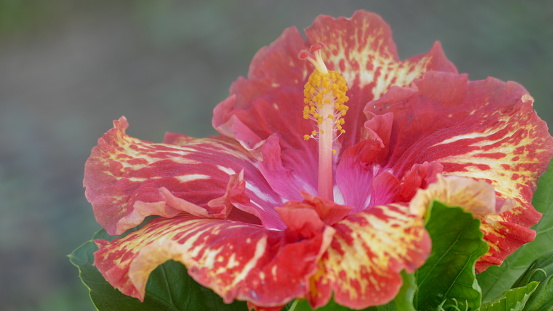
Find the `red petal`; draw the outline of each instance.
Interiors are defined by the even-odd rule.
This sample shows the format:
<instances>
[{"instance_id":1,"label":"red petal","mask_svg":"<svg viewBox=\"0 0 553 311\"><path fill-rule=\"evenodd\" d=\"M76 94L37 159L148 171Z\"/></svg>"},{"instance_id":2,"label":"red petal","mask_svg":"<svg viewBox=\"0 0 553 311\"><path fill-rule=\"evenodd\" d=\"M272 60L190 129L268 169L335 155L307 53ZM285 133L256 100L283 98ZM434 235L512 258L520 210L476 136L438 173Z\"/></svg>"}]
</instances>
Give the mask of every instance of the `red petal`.
<instances>
[{"instance_id":1,"label":"red petal","mask_svg":"<svg viewBox=\"0 0 553 311\"><path fill-rule=\"evenodd\" d=\"M325 224L319 217L314 209L308 208L292 208L288 206L283 207L277 207L276 209L284 223L286 224L288 229L296 234L300 238L311 238L320 233L325 226Z\"/></svg>"},{"instance_id":2,"label":"red petal","mask_svg":"<svg viewBox=\"0 0 553 311\"><path fill-rule=\"evenodd\" d=\"M396 205L374 207L366 211L349 216L333 226L336 231L330 247L321 260L318 271L311 279L312 289L310 299L312 307L316 308L326 304L334 291L334 300L341 305L356 309L385 304L395 297L402 283L400 271L404 269L408 272L414 272L426 259L430 251L430 239L424 228L422 219L409 214L407 207Z\"/></svg>"},{"instance_id":3,"label":"red petal","mask_svg":"<svg viewBox=\"0 0 553 311\"><path fill-rule=\"evenodd\" d=\"M484 233L484 238L487 242L490 248L488 252L477 261L475 270L479 273L485 271L490 265L501 265L508 256L525 244L534 240L537 232L524 226L515 223L509 219L511 217L507 212L499 215L488 215L480 218L482 222L481 229Z\"/></svg>"},{"instance_id":4,"label":"red petal","mask_svg":"<svg viewBox=\"0 0 553 311\"><path fill-rule=\"evenodd\" d=\"M364 126L367 131L367 138L373 140L378 141L381 148L386 149L386 152L381 152L384 159L387 156L387 147L389 144L393 122L393 113L388 113L383 115L375 115L367 116L369 120L365 122ZM378 159L382 161L383 159Z\"/></svg>"},{"instance_id":5,"label":"red petal","mask_svg":"<svg viewBox=\"0 0 553 311\"><path fill-rule=\"evenodd\" d=\"M186 266L190 275L202 285L211 288L228 304L235 299L249 301L256 305L270 307L282 305L297 297L307 296L309 277L315 272L318 261L330 242L334 231L331 227L322 228L310 238L291 240L289 231L267 230L260 226L230 221L207 219L195 219L189 216L179 216L171 219L158 218L146 224L143 228L124 237L110 242L103 240L95 241L100 248L95 254L95 264L108 282L123 293L143 300L148 276L159 265L168 260L180 261Z\"/></svg>"},{"instance_id":6,"label":"red petal","mask_svg":"<svg viewBox=\"0 0 553 311\"><path fill-rule=\"evenodd\" d=\"M430 163L426 162L420 164L415 164L410 170L406 172L401 181L401 185L399 201L404 202L409 202L413 197L418 189L424 189L431 183L435 182L438 174L442 173L443 169L443 165L439 163L435 162Z\"/></svg>"},{"instance_id":7,"label":"red petal","mask_svg":"<svg viewBox=\"0 0 553 311\"><path fill-rule=\"evenodd\" d=\"M316 193L316 188L312 187L317 180L313 180L314 174L295 174L294 170L287 168L291 165L284 166L281 145L281 141L276 134L273 134L263 143L260 149L263 160L258 163L259 169L273 190L286 200L301 200L301 191ZM291 153L288 158L293 156L292 160L296 163L303 160L298 157L302 154L293 155ZM296 171L302 172L306 170L315 169L313 168L301 168L297 167ZM302 178L307 176L311 178L306 179ZM310 166L317 163L309 163Z\"/></svg>"},{"instance_id":8,"label":"red petal","mask_svg":"<svg viewBox=\"0 0 553 311\"><path fill-rule=\"evenodd\" d=\"M314 124L303 119L303 86L314 67L308 62L297 59L297 53L308 46L296 28L289 28L270 46L262 48L253 59L247 79L241 77L232 85L229 97L214 109L213 125L221 133L238 141L248 150L255 149L266 143L265 157L279 160L264 163L275 165L271 168L262 169L270 185L282 196L290 200L300 200L298 189L317 189L317 144L312 140L304 141L303 135L312 132ZM381 96L393 85L410 85L413 80L429 70L457 71L446 59L438 43L428 53L403 61L398 58L388 25L378 15L358 10L351 19L319 16L306 31L307 40L312 43L322 41L326 46L324 52L327 65L343 74L348 82L350 102L345 127L347 132L338 139L346 148L358 142L361 126L366 119L361 112L366 103ZM272 142L266 141L272 135L276 135Z\"/></svg>"},{"instance_id":9,"label":"red petal","mask_svg":"<svg viewBox=\"0 0 553 311\"><path fill-rule=\"evenodd\" d=\"M339 189L345 204L354 207L354 212L362 211L372 206L396 202L400 185L399 180L389 172L380 169L382 160L387 151L382 145L381 141L374 139L367 139L345 150L336 171L336 184Z\"/></svg>"},{"instance_id":10,"label":"red petal","mask_svg":"<svg viewBox=\"0 0 553 311\"><path fill-rule=\"evenodd\" d=\"M254 161L245 150L235 143L218 138L195 139L173 135L171 139L175 141L179 140L184 145L157 144L139 140L124 134L128 124L125 118L113 122L115 127L106 133L98 142L86 164L84 182L87 198L92 204L97 221L111 234L119 234L140 224L146 216L154 215L172 217L182 212L186 212L196 216L223 218L228 214L232 204L259 218L267 227L284 228L272 206L283 204L281 198L274 193L254 166ZM244 169L245 181L242 197L234 192L225 208L209 206L208 202L225 196L230 178Z\"/></svg>"},{"instance_id":11,"label":"red petal","mask_svg":"<svg viewBox=\"0 0 553 311\"><path fill-rule=\"evenodd\" d=\"M345 117L345 135L340 136L344 146L351 146L359 141L359 131L366 120L362 113L365 105L370 101L381 97L392 86L409 86L415 78L421 77L424 72L432 70L451 72L456 72L456 68L445 56L439 43L435 44L429 52L400 62L392 36L392 31L386 22L378 15L360 10L350 18L339 18L335 19L329 16L319 16L306 31L307 41L311 43L322 42L327 46L323 51L325 63L329 69L338 71L345 77L349 90L347 94L350 100L346 103L349 107L348 113Z\"/></svg>"},{"instance_id":12,"label":"red petal","mask_svg":"<svg viewBox=\"0 0 553 311\"><path fill-rule=\"evenodd\" d=\"M333 201L311 195L303 190L302 195L304 198L303 202L290 201L286 202L280 210L289 209L305 209L314 210L316 217L312 218L312 221L316 221L315 218L320 220L327 225L332 225L338 221L342 220L346 216L352 212L353 208L349 206L337 204ZM279 214L285 223L290 227L289 221L284 220L280 211ZM293 221L289 216L288 218L292 221Z\"/></svg>"},{"instance_id":13,"label":"red petal","mask_svg":"<svg viewBox=\"0 0 553 311\"><path fill-rule=\"evenodd\" d=\"M503 221L520 227L519 231L523 236L530 237L522 227L530 227L538 222L540 215L531 205L531 200L539 175L544 172L553 153L553 139L548 133L547 126L532 109L532 99L523 87L513 82L505 83L492 78L480 81L468 81L467 76L436 72L429 72L421 79L415 82L416 88L409 91L399 88L393 89L382 98L368 105L366 111L375 114L394 113L394 120L392 134L389 147L390 153L386 167L397 175L402 174L417 163L430 162L443 164L443 174L468 177L486 181L494 187L499 198L514 199L517 207L501 215ZM497 248L493 256L498 262L516 249L512 246L521 244L498 240L513 239L513 235L498 234ZM502 250L501 245L511 245Z\"/></svg>"},{"instance_id":14,"label":"red petal","mask_svg":"<svg viewBox=\"0 0 553 311\"><path fill-rule=\"evenodd\" d=\"M216 129L223 134L237 140L247 149L253 149L259 153L262 160L260 170L273 189L281 196L289 200L297 200L301 199L299 191L303 189L316 189L317 181L317 145L315 141L304 141L303 134L312 132L312 124L303 119L301 112L303 108L303 85L290 86L285 90L266 90L266 95L256 94L257 98L248 99L248 103L239 102L238 99L252 94L252 90L243 88L253 88L256 92L262 87L249 80L239 79L233 86L233 90L238 95L233 95L215 108L213 122ZM292 109L283 105L294 103L300 104ZM278 98L274 93L278 91Z\"/></svg>"}]
</instances>

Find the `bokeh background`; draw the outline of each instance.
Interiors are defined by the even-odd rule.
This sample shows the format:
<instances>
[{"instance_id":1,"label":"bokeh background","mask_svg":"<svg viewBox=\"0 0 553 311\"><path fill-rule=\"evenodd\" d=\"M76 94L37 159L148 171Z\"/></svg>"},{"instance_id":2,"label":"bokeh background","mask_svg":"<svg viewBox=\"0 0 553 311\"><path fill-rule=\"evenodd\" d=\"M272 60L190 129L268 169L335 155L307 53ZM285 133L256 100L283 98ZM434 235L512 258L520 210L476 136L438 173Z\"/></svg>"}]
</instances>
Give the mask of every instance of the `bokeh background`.
<instances>
[{"instance_id":1,"label":"bokeh background","mask_svg":"<svg viewBox=\"0 0 553 311\"><path fill-rule=\"evenodd\" d=\"M303 30L319 14L350 17L355 9L365 9L379 13L392 26L400 56L404 58L427 51L436 39L441 41L448 57L472 79L482 79L488 76L517 81L524 85L536 99L535 108L542 117L553 125L553 1L467 0L463 1L365 0L361 1L279 0L240 0L188 1L146 0L122 1L107 0L85 1L55 0L0 0L0 310L94 310L88 299L86 288L79 283L76 270L65 256L99 230L82 190L83 165L97 138L111 127L111 121L123 115L130 119L130 135L152 141L160 141L165 131L181 132L193 136L211 135L211 111L216 104L227 96L230 83L238 76L246 74L250 60L257 50L273 41L285 28L294 25Z\"/></svg>"}]
</instances>

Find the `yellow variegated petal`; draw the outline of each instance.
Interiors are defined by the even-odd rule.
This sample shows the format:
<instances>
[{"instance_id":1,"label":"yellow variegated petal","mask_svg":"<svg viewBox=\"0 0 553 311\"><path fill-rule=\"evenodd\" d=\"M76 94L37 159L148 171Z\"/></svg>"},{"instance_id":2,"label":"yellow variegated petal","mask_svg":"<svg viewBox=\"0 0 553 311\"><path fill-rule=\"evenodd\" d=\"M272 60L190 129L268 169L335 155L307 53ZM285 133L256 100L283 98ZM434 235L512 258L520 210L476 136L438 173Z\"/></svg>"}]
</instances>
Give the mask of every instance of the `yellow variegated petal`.
<instances>
[{"instance_id":1,"label":"yellow variegated petal","mask_svg":"<svg viewBox=\"0 0 553 311\"><path fill-rule=\"evenodd\" d=\"M408 272L413 272L425 261L430 251L430 239L424 227L422 218L410 215L407 207L401 205L375 206L364 212L353 214L333 225L336 232L329 248L319 263L319 268L317 272L311 279L311 287L310 302L313 307L320 307L328 302L332 294L336 302L347 307L358 309L384 304L393 299L401 287L402 281L400 271L404 269Z\"/></svg>"}]
</instances>

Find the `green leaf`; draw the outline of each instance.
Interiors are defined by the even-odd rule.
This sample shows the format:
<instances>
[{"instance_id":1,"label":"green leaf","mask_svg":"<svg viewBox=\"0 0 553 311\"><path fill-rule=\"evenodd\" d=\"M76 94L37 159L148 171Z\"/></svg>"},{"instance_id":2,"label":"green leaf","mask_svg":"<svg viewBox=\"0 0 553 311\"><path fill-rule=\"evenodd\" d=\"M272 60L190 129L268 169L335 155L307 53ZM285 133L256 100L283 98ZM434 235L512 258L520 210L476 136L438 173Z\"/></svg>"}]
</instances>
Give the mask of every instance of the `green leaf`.
<instances>
[{"instance_id":1,"label":"green leaf","mask_svg":"<svg viewBox=\"0 0 553 311\"><path fill-rule=\"evenodd\" d=\"M532 282L539 282L539 285L530 298L525 306L524 310L528 311L541 310L553 310L553 252L549 252L536 260L529 267L514 284L513 287L520 287Z\"/></svg>"},{"instance_id":2,"label":"green leaf","mask_svg":"<svg viewBox=\"0 0 553 311\"><path fill-rule=\"evenodd\" d=\"M535 260L528 268L512 286L514 288L523 286L533 281L540 282L544 281L547 277L553 275L553 252L550 252Z\"/></svg>"},{"instance_id":3,"label":"green leaf","mask_svg":"<svg viewBox=\"0 0 553 311\"><path fill-rule=\"evenodd\" d=\"M534 241L522 246L521 248L506 259L501 266L493 266L477 276L479 283L482 288L483 300L488 301L492 299L511 287L511 286L528 267L533 261L550 251L553 243L553 167L550 165L548 170L540 177L539 185L532 202L535 208L543 214L541 221L532 228L538 233Z\"/></svg>"},{"instance_id":4,"label":"green leaf","mask_svg":"<svg viewBox=\"0 0 553 311\"><path fill-rule=\"evenodd\" d=\"M403 271L402 274L403 280L403 284L394 300L393 300L387 304L380 306L366 308L362 311L415 311L412 302L416 288L415 279L413 274L409 274ZM307 300L297 300L287 305L288 306L283 310L290 311L310 311L314 310L310 306ZM317 311L342 311L351 310L349 308L339 305L332 299L326 306L317 309Z\"/></svg>"},{"instance_id":5,"label":"green leaf","mask_svg":"<svg viewBox=\"0 0 553 311\"><path fill-rule=\"evenodd\" d=\"M149 278L146 290L146 296L143 303L137 299L124 295L110 285L93 265L93 253L98 249L93 240L98 239L105 239L109 240L116 237L109 236L103 229L96 234L92 240L85 243L69 255L70 260L79 270L81 280L89 290L91 299L98 310L103 311L156 311L160 310L179 311L211 310L220 311L243 311L248 309L245 302L234 302L230 304L224 304L221 298L212 291L196 283L188 274L185 267L180 263L172 261L168 261L153 271Z\"/></svg>"},{"instance_id":6,"label":"green leaf","mask_svg":"<svg viewBox=\"0 0 553 311\"><path fill-rule=\"evenodd\" d=\"M549 275L546 279L542 281L528 300L523 310L526 311L549 311L553 310L553 275Z\"/></svg>"},{"instance_id":7,"label":"green leaf","mask_svg":"<svg viewBox=\"0 0 553 311\"><path fill-rule=\"evenodd\" d=\"M522 311L525 306L531 295L535 290L538 285L538 282L530 282L526 286L508 290L498 297L492 301L483 304L477 311Z\"/></svg>"},{"instance_id":8,"label":"green leaf","mask_svg":"<svg viewBox=\"0 0 553 311\"><path fill-rule=\"evenodd\" d=\"M480 221L476 219L469 213L458 207L450 207L434 200L431 206L430 217L426 225L432 240L432 252L426 262L415 274L418 289L415 295L414 304L417 310L433 310L455 306L458 309L463 310L468 308L475 309L479 307L481 300L480 288L476 281L475 268L476 260L487 252L488 248L486 243L482 240L483 235L480 229Z\"/></svg>"}]
</instances>

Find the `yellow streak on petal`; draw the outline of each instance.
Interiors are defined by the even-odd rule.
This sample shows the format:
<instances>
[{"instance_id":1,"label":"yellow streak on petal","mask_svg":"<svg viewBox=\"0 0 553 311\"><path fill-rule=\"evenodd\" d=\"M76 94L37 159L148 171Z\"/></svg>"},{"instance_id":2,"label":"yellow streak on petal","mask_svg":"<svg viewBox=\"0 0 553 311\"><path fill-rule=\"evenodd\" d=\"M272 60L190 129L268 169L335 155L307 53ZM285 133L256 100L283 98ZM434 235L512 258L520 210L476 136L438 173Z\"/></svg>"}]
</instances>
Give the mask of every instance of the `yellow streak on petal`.
<instances>
[{"instance_id":1,"label":"yellow streak on petal","mask_svg":"<svg viewBox=\"0 0 553 311\"><path fill-rule=\"evenodd\" d=\"M210 179L211 177L211 176L203 174L190 174L186 175L179 175L174 177L181 182L187 182L201 180Z\"/></svg>"},{"instance_id":2,"label":"yellow streak on petal","mask_svg":"<svg viewBox=\"0 0 553 311\"><path fill-rule=\"evenodd\" d=\"M255 266L259 260L263 255L266 251L267 243L267 237L265 236L256 243L256 249L254 255L244 266L242 270L234 279L233 283L229 287L229 289L233 287L241 281L245 279L248 274Z\"/></svg>"}]
</instances>

